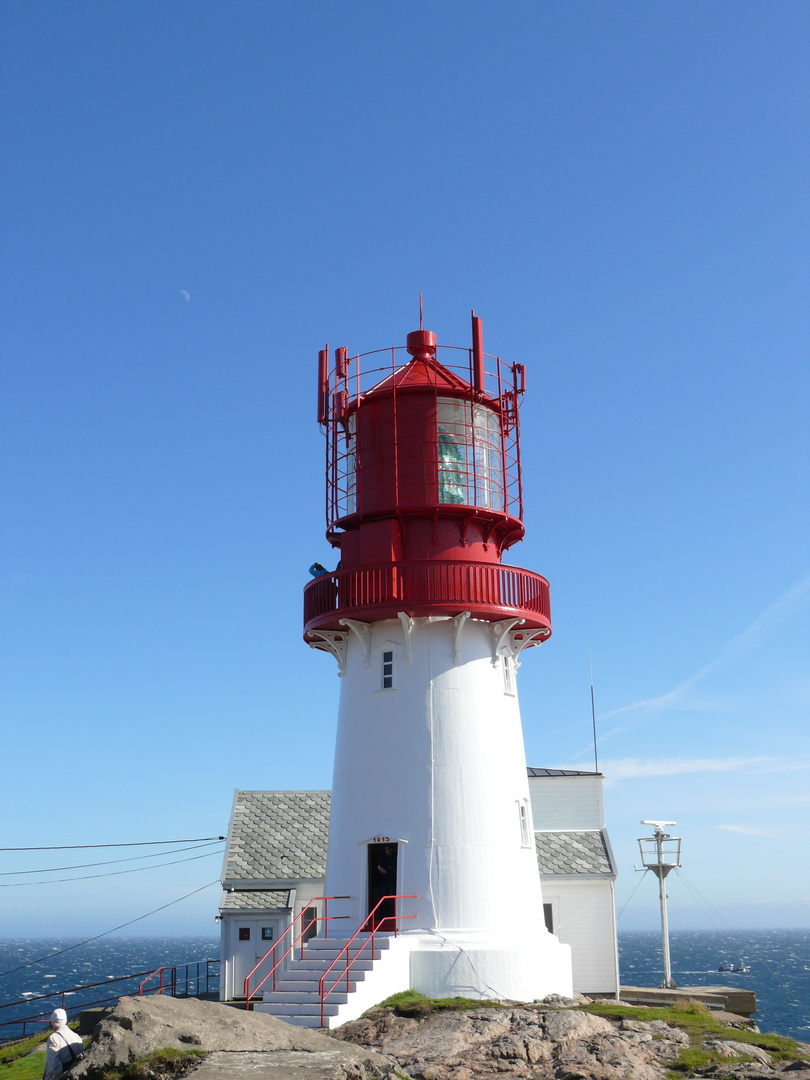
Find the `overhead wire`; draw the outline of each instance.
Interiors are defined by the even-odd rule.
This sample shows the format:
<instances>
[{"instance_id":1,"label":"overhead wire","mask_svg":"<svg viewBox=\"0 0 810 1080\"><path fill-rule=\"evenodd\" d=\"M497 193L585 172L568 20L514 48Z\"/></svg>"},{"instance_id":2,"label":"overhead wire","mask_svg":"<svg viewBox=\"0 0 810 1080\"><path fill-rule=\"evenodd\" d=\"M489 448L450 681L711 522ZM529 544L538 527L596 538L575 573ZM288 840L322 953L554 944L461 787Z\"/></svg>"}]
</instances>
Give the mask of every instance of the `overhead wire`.
<instances>
[{"instance_id":1,"label":"overhead wire","mask_svg":"<svg viewBox=\"0 0 810 1080\"><path fill-rule=\"evenodd\" d=\"M173 860L169 862L111 872L102 874L84 875L59 879L48 879L37 881L12 882L0 883L0 888L22 887L34 885L51 884L96 879L105 877L118 876L140 872L147 870L158 869L209 857L219 853L214 851L180 860Z\"/></svg>"},{"instance_id":2,"label":"overhead wire","mask_svg":"<svg viewBox=\"0 0 810 1080\"><path fill-rule=\"evenodd\" d=\"M616 917L617 922L619 920L638 889L646 874L646 872L639 877L638 882L620 911Z\"/></svg>"},{"instance_id":3,"label":"overhead wire","mask_svg":"<svg viewBox=\"0 0 810 1080\"><path fill-rule=\"evenodd\" d=\"M171 851L156 852L144 855L93 863L28 870L0 872L0 877L30 875L38 873L55 872L109 865L132 861L139 861L192 850L198 850L202 846L209 847L220 842L219 840L213 840L207 843L186 847L178 848Z\"/></svg>"},{"instance_id":4,"label":"overhead wire","mask_svg":"<svg viewBox=\"0 0 810 1080\"><path fill-rule=\"evenodd\" d=\"M144 914L101 933L83 940L65 948L50 953L37 959L21 964L16 967L0 973L0 978L37 965L92 942L132 925L150 916L168 908L215 885L221 885L220 879L215 880L176 899L160 906Z\"/></svg>"},{"instance_id":5,"label":"overhead wire","mask_svg":"<svg viewBox=\"0 0 810 1080\"><path fill-rule=\"evenodd\" d=\"M150 846L186 843L198 843L207 841L226 840L224 835L199 838L185 838L172 840L158 841L112 843L95 844L27 847L0 847L0 852L46 851L128 847Z\"/></svg>"}]
</instances>

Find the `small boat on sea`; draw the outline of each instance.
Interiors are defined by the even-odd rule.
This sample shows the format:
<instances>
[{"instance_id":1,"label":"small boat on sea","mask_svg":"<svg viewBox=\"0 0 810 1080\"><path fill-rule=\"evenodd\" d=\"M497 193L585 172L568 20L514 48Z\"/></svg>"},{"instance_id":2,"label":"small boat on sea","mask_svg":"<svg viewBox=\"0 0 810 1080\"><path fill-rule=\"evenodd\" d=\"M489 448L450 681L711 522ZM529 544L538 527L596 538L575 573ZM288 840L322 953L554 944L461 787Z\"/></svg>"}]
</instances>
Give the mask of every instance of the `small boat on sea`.
<instances>
[{"instance_id":1,"label":"small boat on sea","mask_svg":"<svg viewBox=\"0 0 810 1080\"><path fill-rule=\"evenodd\" d=\"M750 967L746 965L741 958L737 966L730 962L722 961L719 965L718 972L740 974L750 974Z\"/></svg>"}]
</instances>

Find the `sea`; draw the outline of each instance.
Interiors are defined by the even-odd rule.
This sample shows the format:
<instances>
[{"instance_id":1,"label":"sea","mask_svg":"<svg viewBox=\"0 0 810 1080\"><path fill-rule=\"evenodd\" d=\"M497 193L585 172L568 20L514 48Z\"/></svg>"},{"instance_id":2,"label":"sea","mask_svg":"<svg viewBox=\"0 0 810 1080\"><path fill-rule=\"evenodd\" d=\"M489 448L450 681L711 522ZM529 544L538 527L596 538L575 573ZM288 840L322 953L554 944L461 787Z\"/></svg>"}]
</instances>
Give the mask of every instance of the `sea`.
<instances>
[{"instance_id":1,"label":"sea","mask_svg":"<svg viewBox=\"0 0 810 1080\"><path fill-rule=\"evenodd\" d=\"M142 982L146 993L160 986L159 969L173 969L177 992L218 997L219 939L198 937L109 938L88 941L72 939L0 939L0 1041L41 1029L53 1008L63 1006L71 1013L95 1003L108 1003L125 994L137 994ZM760 1028L810 1043L810 930L777 930L749 931L670 932L671 972L679 986L738 985L755 991L758 1008L754 1018ZM658 986L663 976L660 932L632 932L619 934L620 976L624 985ZM722 963L750 969L747 974L717 971ZM171 976L164 970L164 986Z\"/></svg>"}]
</instances>

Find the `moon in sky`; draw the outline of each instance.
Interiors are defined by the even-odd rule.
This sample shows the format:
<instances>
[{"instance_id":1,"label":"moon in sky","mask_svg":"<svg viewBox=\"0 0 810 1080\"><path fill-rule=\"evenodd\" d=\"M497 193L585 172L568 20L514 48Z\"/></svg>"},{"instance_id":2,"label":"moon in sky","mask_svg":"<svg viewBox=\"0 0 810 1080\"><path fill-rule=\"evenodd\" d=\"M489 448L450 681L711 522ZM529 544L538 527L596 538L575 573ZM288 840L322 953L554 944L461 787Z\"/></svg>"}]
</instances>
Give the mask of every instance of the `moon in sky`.
<instances>
[{"instance_id":1,"label":"moon in sky","mask_svg":"<svg viewBox=\"0 0 810 1080\"><path fill-rule=\"evenodd\" d=\"M185 290L180 290L180 294L186 302L189 302L190 298L190 294Z\"/></svg>"}]
</instances>

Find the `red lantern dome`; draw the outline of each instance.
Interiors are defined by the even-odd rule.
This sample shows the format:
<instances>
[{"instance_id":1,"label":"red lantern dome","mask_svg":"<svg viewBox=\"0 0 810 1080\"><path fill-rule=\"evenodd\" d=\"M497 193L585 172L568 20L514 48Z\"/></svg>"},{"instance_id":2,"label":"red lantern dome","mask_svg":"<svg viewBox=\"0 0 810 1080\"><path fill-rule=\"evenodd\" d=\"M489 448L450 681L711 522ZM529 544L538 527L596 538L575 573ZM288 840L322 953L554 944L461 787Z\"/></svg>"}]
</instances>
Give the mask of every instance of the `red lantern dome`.
<instances>
[{"instance_id":1,"label":"red lantern dome","mask_svg":"<svg viewBox=\"0 0 810 1080\"><path fill-rule=\"evenodd\" d=\"M434 333L422 329L408 334L406 349L397 348L349 357L346 348L335 349L333 369L329 370L328 347L319 354L318 419L325 428L327 443L327 538L341 553L337 571L317 577L305 590L305 630L339 629L343 618L379 620L404 612L412 617L454 615L463 610L488 621L522 618L526 629L551 631L548 582L538 574L501 564L503 552L523 537L518 408L525 384L523 365L508 366L483 352L481 320L473 315L472 348L438 347Z\"/></svg>"}]
</instances>

